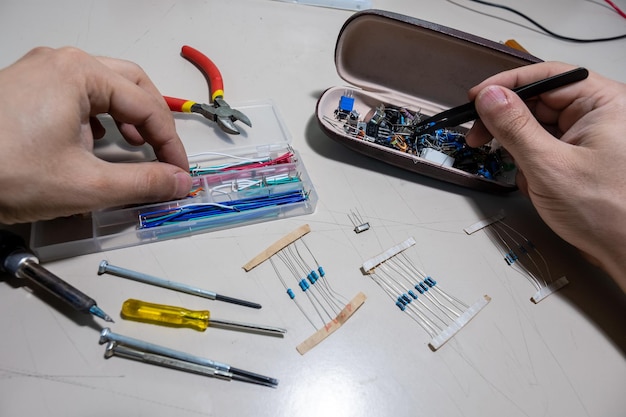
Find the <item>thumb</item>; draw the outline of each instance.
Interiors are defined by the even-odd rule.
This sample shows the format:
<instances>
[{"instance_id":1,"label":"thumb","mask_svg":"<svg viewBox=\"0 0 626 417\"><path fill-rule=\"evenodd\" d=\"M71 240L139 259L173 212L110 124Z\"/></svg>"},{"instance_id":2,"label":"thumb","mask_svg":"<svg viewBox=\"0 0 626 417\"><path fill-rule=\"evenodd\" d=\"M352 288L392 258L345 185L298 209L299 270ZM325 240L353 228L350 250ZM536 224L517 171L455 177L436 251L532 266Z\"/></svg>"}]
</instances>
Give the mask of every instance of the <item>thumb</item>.
<instances>
[{"instance_id":1,"label":"thumb","mask_svg":"<svg viewBox=\"0 0 626 417\"><path fill-rule=\"evenodd\" d=\"M475 100L476 109L484 126L499 143L503 145L516 161L521 168L529 172L538 166L545 165L559 143L539 124L526 105L515 93L508 89L497 85L493 85L485 88L479 92Z\"/></svg>"},{"instance_id":2,"label":"thumb","mask_svg":"<svg viewBox=\"0 0 626 417\"><path fill-rule=\"evenodd\" d=\"M167 163L159 162L117 163L104 162L105 166L100 171L100 175L102 187L99 194L99 203L105 207L129 204L148 203L180 199L187 196L192 186L192 179L189 173L176 166Z\"/></svg>"}]
</instances>

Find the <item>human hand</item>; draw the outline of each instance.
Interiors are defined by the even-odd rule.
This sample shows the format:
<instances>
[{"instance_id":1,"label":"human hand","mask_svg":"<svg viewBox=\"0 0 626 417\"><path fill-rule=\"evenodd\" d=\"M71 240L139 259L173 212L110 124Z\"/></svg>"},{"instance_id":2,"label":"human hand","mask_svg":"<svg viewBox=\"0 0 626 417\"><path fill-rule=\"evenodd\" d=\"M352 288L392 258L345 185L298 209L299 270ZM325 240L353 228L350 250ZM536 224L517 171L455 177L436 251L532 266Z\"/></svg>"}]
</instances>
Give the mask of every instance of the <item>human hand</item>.
<instances>
[{"instance_id":1,"label":"human hand","mask_svg":"<svg viewBox=\"0 0 626 417\"><path fill-rule=\"evenodd\" d=\"M573 69L570 65L552 62L531 65L497 74L469 90L469 97L474 100L480 118L465 137L469 146L480 146L495 137L512 155L518 167L517 184L529 197L542 218L557 234L595 260L626 290L626 221L626 149L626 85L591 72L588 79L541 95L536 99L525 103L510 89Z\"/></svg>"},{"instance_id":2,"label":"human hand","mask_svg":"<svg viewBox=\"0 0 626 417\"><path fill-rule=\"evenodd\" d=\"M91 56L75 48L36 48L12 65L0 71L0 223L6 224L32 221L92 211L96 209L133 203L144 203L185 197L192 186L185 150L176 132L173 118L160 93L140 67L127 61ZM150 144L160 162L112 163L101 160L93 154L94 139L105 134L95 115L109 113L117 123L120 131L127 141L132 145Z\"/></svg>"}]
</instances>

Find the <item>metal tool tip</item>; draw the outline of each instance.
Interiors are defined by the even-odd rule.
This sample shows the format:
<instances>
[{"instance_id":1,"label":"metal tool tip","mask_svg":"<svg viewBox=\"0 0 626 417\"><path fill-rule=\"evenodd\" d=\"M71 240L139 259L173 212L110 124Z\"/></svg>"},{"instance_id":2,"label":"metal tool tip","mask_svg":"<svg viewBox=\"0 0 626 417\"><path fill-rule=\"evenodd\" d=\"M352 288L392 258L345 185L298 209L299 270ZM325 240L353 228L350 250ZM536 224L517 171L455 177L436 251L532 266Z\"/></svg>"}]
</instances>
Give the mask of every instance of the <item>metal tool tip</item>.
<instances>
[{"instance_id":1,"label":"metal tool tip","mask_svg":"<svg viewBox=\"0 0 626 417\"><path fill-rule=\"evenodd\" d=\"M234 304L251 308L260 309L263 307L260 304L253 302L248 301L235 298L217 294L216 296L216 300L230 303Z\"/></svg>"},{"instance_id":2,"label":"metal tool tip","mask_svg":"<svg viewBox=\"0 0 626 417\"><path fill-rule=\"evenodd\" d=\"M93 305L89 310L90 313L108 322L114 323L114 320L100 308L96 305Z\"/></svg>"}]
</instances>

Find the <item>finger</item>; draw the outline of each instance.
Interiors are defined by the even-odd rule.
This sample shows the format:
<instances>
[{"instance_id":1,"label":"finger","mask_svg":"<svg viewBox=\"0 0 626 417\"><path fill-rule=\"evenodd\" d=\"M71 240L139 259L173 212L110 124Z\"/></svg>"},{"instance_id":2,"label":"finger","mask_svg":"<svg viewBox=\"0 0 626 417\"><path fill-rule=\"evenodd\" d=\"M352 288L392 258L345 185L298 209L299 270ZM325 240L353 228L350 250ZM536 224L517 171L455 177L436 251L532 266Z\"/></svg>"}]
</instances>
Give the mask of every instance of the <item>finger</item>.
<instances>
[{"instance_id":1,"label":"finger","mask_svg":"<svg viewBox=\"0 0 626 417\"><path fill-rule=\"evenodd\" d=\"M162 95L152 81L141 67L137 64L130 61L106 57L97 57L98 60L112 70L145 90L151 94L162 103L164 108L167 108L167 106L162 98Z\"/></svg>"},{"instance_id":2,"label":"finger","mask_svg":"<svg viewBox=\"0 0 626 417\"><path fill-rule=\"evenodd\" d=\"M476 97L475 103L477 111L484 126L508 151L522 168L529 172L541 165L549 165L549 160L545 159L558 154L557 146L559 142L545 131L534 117L523 101L513 92L506 88L492 85L481 90Z\"/></svg>"},{"instance_id":3,"label":"finger","mask_svg":"<svg viewBox=\"0 0 626 417\"><path fill-rule=\"evenodd\" d=\"M119 131L128 143L134 146L140 146L145 144L145 140L134 125L126 123L116 122Z\"/></svg>"},{"instance_id":4,"label":"finger","mask_svg":"<svg viewBox=\"0 0 626 417\"><path fill-rule=\"evenodd\" d=\"M82 198L98 208L117 206L131 204L150 203L160 201L169 201L183 198L187 196L192 186L192 179L188 173L173 165L159 162L123 163L112 163L100 161L96 164L91 164L89 174L82 173L81 182L93 185L81 189Z\"/></svg>"},{"instance_id":5,"label":"finger","mask_svg":"<svg viewBox=\"0 0 626 417\"><path fill-rule=\"evenodd\" d=\"M105 64L97 77L88 78L87 91L92 109L98 112L108 112L118 122L134 125L142 138L153 147L158 160L171 163L187 171L188 162L184 147L176 132L173 117L165 105L161 96L155 93L156 89L138 66L123 61L116 66L122 73L104 70ZM137 142L137 138L130 135L131 141Z\"/></svg>"},{"instance_id":6,"label":"finger","mask_svg":"<svg viewBox=\"0 0 626 417\"><path fill-rule=\"evenodd\" d=\"M471 101L475 98L481 90L490 85L498 85L506 87L510 89L535 82L539 80L553 76L574 69L573 65L557 62L544 62L540 63L524 66L499 73L485 80L469 90L468 94Z\"/></svg>"},{"instance_id":7,"label":"finger","mask_svg":"<svg viewBox=\"0 0 626 417\"><path fill-rule=\"evenodd\" d=\"M469 130L466 134L465 139L467 144L472 147L478 147L486 144L493 139L492 135L485 126L480 119L477 119Z\"/></svg>"}]
</instances>

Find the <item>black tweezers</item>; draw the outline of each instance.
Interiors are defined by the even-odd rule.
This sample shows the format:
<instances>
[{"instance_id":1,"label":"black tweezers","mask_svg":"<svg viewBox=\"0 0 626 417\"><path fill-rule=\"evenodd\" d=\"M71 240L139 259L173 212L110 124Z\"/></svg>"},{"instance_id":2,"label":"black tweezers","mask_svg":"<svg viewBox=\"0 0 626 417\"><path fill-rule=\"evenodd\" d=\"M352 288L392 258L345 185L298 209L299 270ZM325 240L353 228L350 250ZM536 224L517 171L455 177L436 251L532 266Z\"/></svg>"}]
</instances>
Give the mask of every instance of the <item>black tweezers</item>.
<instances>
[{"instance_id":1,"label":"black tweezers","mask_svg":"<svg viewBox=\"0 0 626 417\"><path fill-rule=\"evenodd\" d=\"M414 126L415 132L419 135L429 134L439 129L449 127L458 126L466 122L480 118L479 117L473 101L442 112L437 114L418 123ZM584 68L581 67L526 85L511 90L516 93L522 100L526 100L541 94L587 78L588 76L588 70Z\"/></svg>"}]
</instances>

